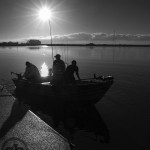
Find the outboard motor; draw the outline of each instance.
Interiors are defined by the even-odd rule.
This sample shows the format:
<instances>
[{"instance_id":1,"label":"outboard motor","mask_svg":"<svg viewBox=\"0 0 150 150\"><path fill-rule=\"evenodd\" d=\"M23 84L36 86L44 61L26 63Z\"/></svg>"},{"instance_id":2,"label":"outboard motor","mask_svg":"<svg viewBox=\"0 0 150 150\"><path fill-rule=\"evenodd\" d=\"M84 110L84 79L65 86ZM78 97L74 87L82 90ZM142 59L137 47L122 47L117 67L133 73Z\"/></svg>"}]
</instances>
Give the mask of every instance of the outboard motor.
<instances>
[{"instance_id":1,"label":"outboard motor","mask_svg":"<svg viewBox=\"0 0 150 150\"><path fill-rule=\"evenodd\" d=\"M115 78L112 76L107 76L106 75L105 80L113 80Z\"/></svg>"},{"instance_id":2,"label":"outboard motor","mask_svg":"<svg viewBox=\"0 0 150 150\"><path fill-rule=\"evenodd\" d=\"M115 78L112 76L99 76L98 79L100 79L104 81L111 81Z\"/></svg>"}]
</instances>

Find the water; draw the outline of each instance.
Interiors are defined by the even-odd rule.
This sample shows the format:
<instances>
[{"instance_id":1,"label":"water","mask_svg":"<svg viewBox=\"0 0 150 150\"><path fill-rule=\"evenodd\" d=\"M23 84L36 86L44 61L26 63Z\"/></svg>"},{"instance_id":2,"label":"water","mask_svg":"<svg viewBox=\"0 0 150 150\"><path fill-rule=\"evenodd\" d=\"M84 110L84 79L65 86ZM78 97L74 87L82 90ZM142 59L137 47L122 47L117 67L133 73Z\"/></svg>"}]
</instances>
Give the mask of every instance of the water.
<instances>
[{"instance_id":1,"label":"water","mask_svg":"<svg viewBox=\"0 0 150 150\"><path fill-rule=\"evenodd\" d=\"M62 59L66 62L70 64L73 59L77 61L81 78L93 77L94 72L98 75L113 75L115 79L113 85L106 94L96 106L104 120L110 130L111 139L111 143L108 145L103 145L95 143L94 142L94 146L106 149L126 149L130 147L131 149L146 148L150 148L148 138L149 140L150 128L149 130L150 122L150 100L149 102L150 92L150 47L84 47L62 47L54 47L54 55L59 52L62 56ZM0 84L5 84L9 88L12 83L11 79L12 77L10 73L11 71L15 72L20 73L24 72L25 66L25 61L30 61L34 64L40 69L44 61L50 69L52 66L52 54L51 47L42 46L40 47L0 47ZM92 144L88 144L88 139L83 139L82 144L87 143L85 145L90 148ZM80 143L78 140L75 142Z\"/></svg>"}]
</instances>

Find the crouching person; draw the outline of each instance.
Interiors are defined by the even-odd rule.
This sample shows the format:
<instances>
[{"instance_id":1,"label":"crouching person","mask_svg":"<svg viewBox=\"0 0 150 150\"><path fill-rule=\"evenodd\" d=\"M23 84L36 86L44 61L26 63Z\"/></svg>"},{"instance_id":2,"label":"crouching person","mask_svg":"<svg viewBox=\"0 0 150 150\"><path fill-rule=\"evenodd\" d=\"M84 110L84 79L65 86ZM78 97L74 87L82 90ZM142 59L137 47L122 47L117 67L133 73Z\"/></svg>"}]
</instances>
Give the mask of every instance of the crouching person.
<instances>
[{"instance_id":1,"label":"crouching person","mask_svg":"<svg viewBox=\"0 0 150 150\"><path fill-rule=\"evenodd\" d=\"M25 64L26 64L26 68L24 73L23 76L23 77L29 81L34 82L41 82L41 78L40 73L37 67L33 64L27 61Z\"/></svg>"}]
</instances>

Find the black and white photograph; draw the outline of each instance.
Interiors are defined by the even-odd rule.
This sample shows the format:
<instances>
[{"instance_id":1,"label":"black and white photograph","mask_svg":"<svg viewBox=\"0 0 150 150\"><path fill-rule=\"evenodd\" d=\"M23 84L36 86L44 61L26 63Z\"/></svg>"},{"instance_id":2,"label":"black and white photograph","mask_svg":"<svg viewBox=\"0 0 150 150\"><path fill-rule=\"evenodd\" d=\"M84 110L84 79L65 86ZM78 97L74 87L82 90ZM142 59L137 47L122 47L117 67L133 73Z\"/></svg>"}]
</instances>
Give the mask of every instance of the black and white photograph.
<instances>
[{"instance_id":1,"label":"black and white photograph","mask_svg":"<svg viewBox=\"0 0 150 150\"><path fill-rule=\"evenodd\" d=\"M150 0L0 0L0 149L3 150L146 150L150 149L150 54Z\"/></svg>"}]
</instances>

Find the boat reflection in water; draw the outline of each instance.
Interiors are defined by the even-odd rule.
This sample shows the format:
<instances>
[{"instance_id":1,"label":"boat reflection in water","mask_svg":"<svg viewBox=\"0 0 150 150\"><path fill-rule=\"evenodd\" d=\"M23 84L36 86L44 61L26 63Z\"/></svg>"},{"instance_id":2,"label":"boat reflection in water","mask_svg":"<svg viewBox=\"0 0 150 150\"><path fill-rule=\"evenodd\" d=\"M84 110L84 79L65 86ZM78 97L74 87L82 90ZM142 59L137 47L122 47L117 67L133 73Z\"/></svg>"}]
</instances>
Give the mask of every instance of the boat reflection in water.
<instances>
[{"instance_id":1,"label":"boat reflection in water","mask_svg":"<svg viewBox=\"0 0 150 150\"><path fill-rule=\"evenodd\" d=\"M73 85L67 84L62 85L59 87L53 85L49 82L37 83L32 83L22 79L17 78L13 78L13 81L16 87L14 95L18 100L29 106L32 111L35 112L39 111L43 114L45 114L52 117L53 123L51 124L48 119L42 118L43 115L39 115L43 120L56 129L59 125L60 122L62 122L65 129L69 131L71 137L72 137L76 129L83 130L95 133L96 137L102 137L101 142L109 142L109 133L107 127L96 109L94 105L101 99L111 86L113 83L113 77L111 76L104 77L100 76L99 78L87 79L77 83Z\"/></svg>"}]
</instances>

